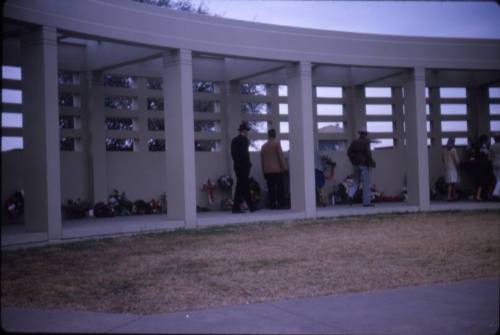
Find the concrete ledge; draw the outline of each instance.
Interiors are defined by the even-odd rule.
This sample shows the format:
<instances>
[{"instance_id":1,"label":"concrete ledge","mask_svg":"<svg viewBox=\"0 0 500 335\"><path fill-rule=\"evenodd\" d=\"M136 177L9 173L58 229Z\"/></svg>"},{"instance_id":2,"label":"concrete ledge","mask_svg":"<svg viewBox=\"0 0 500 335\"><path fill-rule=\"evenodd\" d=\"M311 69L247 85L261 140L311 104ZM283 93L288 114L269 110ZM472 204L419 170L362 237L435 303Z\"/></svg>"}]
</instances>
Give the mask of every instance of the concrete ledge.
<instances>
[{"instance_id":1,"label":"concrete ledge","mask_svg":"<svg viewBox=\"0 0 500 335\"><path fill-rule=\"evenodd\" d=\"M301 219L305 218L305 213L301 212L293 212L289 210L272 210L264 209L251 213L247 212L242 214L234 214L230 212L207 212L198 214L198 227L218 226L231 224L264 222L283 221L287 221Z\"/></svg>"},{"instance_id":2,"label":"concrete ledge","mask_svg":"<svg viewBox=\"0 0 500 335\"><path fill-rule=\"evenodd\" d=\"M2 231L1 241L2 249L6 246L9 246L18 244L27 245L31 244L42 243L48 241L48 233L40 233L16 232L12 233L10 232L6 232Z\"/></svg>"},{"instance_id":3,"label":"concrete ledge","mask_svg":"<svg viewBox=\"0 0 500 335\"><path fill-rule=\"evenodd\" d=\"M457 211L480 210L500 210L500 202L467 202L431 202L431 205L428 211L433 211L431 212L440 211Z\"/></svg>"},{"instance_id":4,"label":"concrete ledge","mask_svg":"<svg viewBox=\"0 0 500 335\"><path fill-rule=\"evenodd\" d=\"M131 233L140 233L163 230L171 230L184 228L184 221L168 220L166 215L143 215L141 216L115 217L111 218L91 219L87 219L68 221L63 223L63 239L71 239L83 237L126 234Z\"/></svg>"},{"instance_id":5,"label":"concrete ledge","mask_svg":"<svg viewBox=\"0 0 500 335\"><path fill-rule=\"evenodd\" d=\"M382 214L399 213L406 213L417 212L420 210L418 206L414 206L408 205L404 203L382 203L378 204L375 204L374 207L364 207L360 204L355 204L351 206L347 205L339 205L331 207L323 208L318 208L317 213L317 218L340 217L347 216L370 215Z\"/></svg>"},{"instance_id":6,"label":"concrete ledge","mask_svg":"<svg viewBox=\"0 0 500 335\"><path fill-rule=\"evenodd\" d=\"M2 227L2 250L8 250L93 239L140 234L153 232L170 231L185 228L184 221L168 220L165 214L105 218L90 218L67 221L63 222L62 240L49 241L47 233L26 233L23 225L13 225ZM197 213L197 228L202 228L235 224L256 223L282 221L289 221L305 219L305 213L288 210L270 210L264 209L252 213L236 214L229 212L211 212ZM412 206L405 203L379 203L372 207L364 207L359 204L351 205L338 205L330 207L317 209L317 218L335 218L348 216L371 215L397 213L412 213L421 211L418 206ZM500 210L500 203L488 202L433 202L427 212L450 211L493 210Z\"/></svg>"},{"instance_id":7,"label":"concrete ledge","mask_svg":"<svg viewBox=\"0 0 500 335\"><path fill-rule=\"evenodd\" d=\"M48 233L25 233L23 225L12 225L2 229L2 250L11 250L29 247L34 247L93 239L122 236L127 236L152 232L170 231L182 228L184 228L184 221L168 220L166 215L146 215L142 216L115 217L109 218L89 218L64 221L62 227L62 239L58 240L48 240Z\"/></svg>"}]
</instances>

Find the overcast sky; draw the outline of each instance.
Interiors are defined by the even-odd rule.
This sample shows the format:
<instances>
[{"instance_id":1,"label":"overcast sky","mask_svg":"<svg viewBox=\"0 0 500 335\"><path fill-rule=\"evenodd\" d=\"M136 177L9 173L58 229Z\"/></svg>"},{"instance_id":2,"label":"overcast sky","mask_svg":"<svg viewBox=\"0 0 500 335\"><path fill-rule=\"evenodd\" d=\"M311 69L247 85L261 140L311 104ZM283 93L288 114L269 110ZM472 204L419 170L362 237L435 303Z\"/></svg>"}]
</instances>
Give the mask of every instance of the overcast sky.
<instances>
[{"instance_id":1,"label":"overcast sky","mask_svg":"<svg viewBox=\"0 0 500 335\"><path fill-rule=\"evenodd\" d=\"M210 13L229 18L283 25L342 31L417 36L448 37L494 38L500 38L500 6L494 1L338 1L324 0L320 1L256 0L193 0L194 4L204 3Z\"/></svg>"}]
</instances>

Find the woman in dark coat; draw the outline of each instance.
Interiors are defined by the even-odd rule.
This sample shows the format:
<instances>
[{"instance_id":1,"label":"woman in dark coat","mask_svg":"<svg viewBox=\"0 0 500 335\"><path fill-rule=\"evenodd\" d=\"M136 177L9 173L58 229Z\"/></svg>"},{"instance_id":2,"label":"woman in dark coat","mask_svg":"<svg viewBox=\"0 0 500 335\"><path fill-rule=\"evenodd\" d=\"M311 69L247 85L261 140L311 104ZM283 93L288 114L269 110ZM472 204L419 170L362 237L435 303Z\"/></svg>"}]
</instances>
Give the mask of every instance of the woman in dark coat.
<instances>
[{"instance_id":1,"label":"woman in dark coat","mask_svg":"<svg viewBox=\"0 0 500 335\"><path fill-rule=\"evenodd\" d=\"M489 137L484 134L479 137L479 141L475 146L473 150L471 159L474 163L474 177L476 186L475 193L475 200L479 201L483 200L482 196L487 190L489 184L489 180L491 173L491 163L489 159L489 146L490 148Z\"/></svg>"}]
</instances>

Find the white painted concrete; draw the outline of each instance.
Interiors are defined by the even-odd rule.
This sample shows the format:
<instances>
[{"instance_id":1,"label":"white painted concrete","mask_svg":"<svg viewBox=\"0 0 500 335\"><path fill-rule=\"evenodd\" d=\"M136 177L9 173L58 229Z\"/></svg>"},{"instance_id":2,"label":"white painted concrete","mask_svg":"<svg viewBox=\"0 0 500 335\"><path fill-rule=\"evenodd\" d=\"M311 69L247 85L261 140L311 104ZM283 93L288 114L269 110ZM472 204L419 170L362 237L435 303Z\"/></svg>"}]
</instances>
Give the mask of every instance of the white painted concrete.
<instances>
[{"instance_id":1,"label":"white painted concrete","mask_svg":"<svg viewBox=\"0 0 500 335\"><path fill-rule=\"evenodd\" d=\"M106 155L105 134L105 129L104 96L103 91L99 89L98 79L93 77L90 71L85 79L88 87L89 95L89 107L88 111L89 119L89 135L90 139L88 149L88 157L89 159L91 191L89 197L92 203L106 202L109 194L108 187L108 175L112 178L116 174L108 174L108 160Z\"/></svg>"},{"instance_id":2,"label":"white painted concrete","mask_svg":"<svg viewBox=\"0 0 500 335\"><path fill-rule=\"evenodd\" d=\"M425 73L423 68L415 68L410 75L409 79L405 88L406 125L407 143L406 166L407 172L408 198L409 204L418 205L422 211L429 208L430 203L429 178L427 140L425 105Z\"/></svg>"},{"instance_id":3,"label":"white painted concrete","mask_svg":"<svg viewBox=\"0 0 500 335\"><path fill-rule=\"evenodd\" d=\"M293 66L288 69L288 91L290 142L289 166L290 176L291 208L295 211L304 213L307 218L315 217L316 202L315 197L314 162L314 133L312 99L311 64L307 62L302 62Z\"/></svg>"},{"instance_id":4,"label":"white painted concrete","mask_svg":"<svg viewBox=\"0 0 500 335\"><path fill-rule=\"evenodd\" d=\"M23 83L8 83L11 87L25 90L23 107L3 103L2 109L24 113L26 127L22 130L2 129L2 134L25 136L25 152L2 153L2 202L16 189L26 189L27 224L28 230L48 232L49 239L65 238L61 231L60 206L62 200L79 197L83 200L105 201L112 189L124 190L131 200L156 198L163 192L167 193L168 219L184 222L187 227L216 224L218 216L196 215L196 205L206 206L206 195L199 189L206 179L233 173L228 145L241 119L271 121L276 128L280 121L289 121L290 133L280 135L291 143L290 161L293 214L283 214L285 219L351 213L351 209L315 209L313 151L318 139L339 139L351 141L368 119L395 122L395 131L383 136L396 138L396 148L376 150L373 154L378 166L372 173L372 181L387 195L398 195L406 180L410 202L397 210L432 210L429 200L429 188L442 173L440 115L439 85L467 87L468 127L467 135L472 137L489 130L487 87L500 80L500 40L484 40L402 37L333 32L268 25L189 14L122 0L81 0L64 7L57 1L16 0L6 2L4 9L5 24L41 27L42 40L36 45L21 44L15 34L3 41L6 65L23 65ZM59 107L60 115L76 115L82 118L83 130L58 130L57 69L82 72L83 83L78 87L58 87L63 91L73 91L82 95L82 107ZM315 116L316 103L342 103L345 114L337 121L345 122L344 134L317 134L316 122L334 120ZM133 90L105 87L91 79L94 71L138 76L138 88ZM117 112L104 109L104 98L108 95L137 96L138 110ZM138 138L137 152L106 152L104 141L106 136ZM104 119L108 116L137 118L140 128L133 131L104 131ZM350 172L351 168L344 151L330 154L337 163L336 177L327 183L327 193ZM206 99L219 102L222 113L208 116L193 112L193 99ZM269 103L270 115L241 116L241 101ZM59 152L59 136L79 136L84 144L84 152ZM222 130L220 134L193 133L193 120L220 120ZM220 82L223 89L217 94L192 93L192 79ZM366 117L365 103L387 103L393 105L392 117ZM318 99L312 91L319 85L343 87L344 96L339 99ZM238 85L245 82L268 85L269 96L241 96ZM194 139L216 139L221 141L221 153L194 152ZM369 86L392 86L393 99L364 98L364 89ZM277 219L277 214L264 212L258 215L221 216L225 223ZM433 143L429 150L426 145L425 86L429 86ZM166 152L147 152L147 141L151 136L166 137ZM147 130L148 117L165 117L166 131L153 134ZM154 92L144 88L147 76L164 77L164 91ZM265 191L258 153L251 153L252 175ZM147 111L146 97L163 96L166 107L164 111ZM277 85L288 84L288 97L277 97ZM289 116L278 115L279 103L289 103ZM362 213L386 212L386 206L378 206ZM216 204L229 193L216 192ZM265 139L265 134L251 134L251 139ZM20 173L20 166L29 166L30 172ZM401 131L405 121L406 132ZM404 101L401 88L405 89Z\"/></svg>"},{"instance_id":5,"label":"white painted concrete","mask_svg":"<svg viewBox=\"0 0 500 335\"><path fill-rule=\"evenodd\" d=\"M165 121L166 148L166 169L167 211L169 219L184 220L186 225L192 228L196 223L196 195L195 174L194 129L192 77L192 56L190 50L182 50L164 53L163 92L165 107L164 117Z\"/></svg>"},{"instance_id":6,"label":"white painted concrete","mask_svg":"<svg viewBox=\"0 0 500 335\"><path fill-rule=\"evenodd\" d=\"M14 0L5 3L3 16L42 25L52 25L60 29L117 40L162 48L172 48L196 50L210 53L277 60L304 61L329 64L383 66L422 67L460 69L491 69L500 67L500 44L494 40L482 40L406 37L336 32L253 23L215 17L189 14L121 0L78 1L69 6L61 6L59 1ZM134 22L133 28L129 23Z\"/></svg>"},{"instance_id":7,"label":"white painted concrete","mask_svg":"<svg viewBox=\"0 0 500 335\"><path fill-rule=\"evenodd\" d=\"M56 30L52 27L42 27L34 31L25 31L22 41L23 59L22 57L24 83L23 91L24 105L24 164L21 168L25 168L25 218L27 230L31 232L48 232L49 239L57 239L61 237L61 206L59 132L57 70L57 42Z\"/></svg>"}]
</instances>

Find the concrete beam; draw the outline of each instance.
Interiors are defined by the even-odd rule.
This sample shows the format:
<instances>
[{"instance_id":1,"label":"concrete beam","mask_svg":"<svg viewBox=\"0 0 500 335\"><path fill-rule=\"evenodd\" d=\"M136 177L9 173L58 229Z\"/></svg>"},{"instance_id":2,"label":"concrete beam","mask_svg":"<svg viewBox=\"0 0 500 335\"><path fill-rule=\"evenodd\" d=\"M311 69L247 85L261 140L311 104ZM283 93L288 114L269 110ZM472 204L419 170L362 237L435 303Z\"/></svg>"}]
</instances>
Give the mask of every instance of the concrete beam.
<instances>
[{"instance_id":1,"label":"concrete beam","mask_svg":"<svg viewBox=\"0 0 500 335\"><path fill-rule=\"evenodd\" d=\"M155 52L150 55L133 59L131 59L117 63L99 68L94 70L97 71L104 72L130 65L140 63L151 60L161 57L164 54L162 53Z\"/></svg>"},{"instance_id":2,"label":"concrete beam","mask_svg":"<svg viewBox=\"0 0 500 335\"><path fill-rule=\"evenodd\" d=\"M359 85L363 85L365 86L376 83L383 80L396 76L407 71L408 70L400 69L377 68L367 67L363 68L361 67L351 67L350 75L351 77L351 84L355 86Z\"/></svg>"},{"instance_id":3,"label":"concrete beam","mask_svg":"<svg viewBox=\"0 0 500 335\"><path fill-rule=\"evenodd\" d=\"M281 65L269 69L258 72L244 76L241 77L233 80L243 81L245 80L254 78L258 76L275 73L276 72L286 67L286 65Z\"/></svg>"},{"instance_id":4,"label":"concrete beam","mask_svg":"<svg viewBox=\"0 0 500 335\"><path fill-rule=\"evenodd\" d=\"M87 55L87 70L92 71L107 71L135 63L142 62L152 59L161 57L162 53L159 49L140 47L124 43L124 44L101 41L88 40L86 43Z\"/></svg>"},{"instance_id":5,"label":"concrete beam","mask_svg":"<svg viewBox=\"0 0 500 335\"><path fill-rule=\"evenodd\" d=\"M285 63L268 61L245 59L241 59L227 58L225 61L225 73L227 81L233 81L237 80L239 81L250 78L267 73L277 71L281 69L286 65Z\"/></svg>"}]
</instances>

